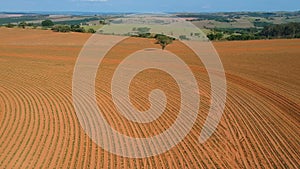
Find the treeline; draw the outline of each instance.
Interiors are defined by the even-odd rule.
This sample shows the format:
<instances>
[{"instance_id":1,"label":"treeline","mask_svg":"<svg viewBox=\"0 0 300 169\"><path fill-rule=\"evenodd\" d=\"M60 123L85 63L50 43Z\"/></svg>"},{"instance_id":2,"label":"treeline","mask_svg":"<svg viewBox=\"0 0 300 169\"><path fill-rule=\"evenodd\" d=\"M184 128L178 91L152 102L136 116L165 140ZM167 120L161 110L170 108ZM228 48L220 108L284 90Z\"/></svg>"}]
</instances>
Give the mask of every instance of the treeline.
<instances>
[{"instance_id":1,"label":"treeline","mask_svg":"<svg viewBox=\"0 0 300 169\"><path fill-rule=\"evenodd\" d=\"M11 23L4 25L5 27L10 28L17 27L25 29L27 27L32 27L37 28L35 27L39 26L33 23L27 23L23 21L17 24L11 24Z\"/></svg>"},{"instance_id":2,"label":"treeline","mask_svg":"<svg viewBox=\"0 0 300 169\"><path fill-rule=\"evenodd\" d=\"M281 24L271 25L264 27L264 28L260 33L260 35L266 38L300 38L300 23L289 23L285 24Z\"/></svg>"},{"instance_id":3,"label":"treeline","mask_svg":"<svg viewBox=\"0 0 300 169\"><path fill-rule=\"evenodd\" d=\"M84 32L89 33L95 33L96 31L94 29L90 28L87 30L86 30L82 27L80 27L80 25L55 25L50 29L53 30L55 32L77 32L86 33Z\"/></svg>"},{"instance_id":4,"label":"treeline","mask_svg":"<svg viewBox=\"0 0 300 169\"><path fill-rule=\"evenodd\" d=\"M79 25L81 23L87 23L91 21L96 21L100 19L99 17L90 17L92 18L87 18L75 20L61 21L56 21L55 24L66 25Z\"/></svg>"},{"instance_id":5,"label":"treeline","mask_svg":"<svg viewBox=\"0 0 300 169\"><path fill-rule=\"evenodd\" d=\"M235 22L234 17L229 17L225 15L213 14L181 14L177 15L177 17L186 18L197 18L195 19L188 19L191 21L195 21L208 20L212 20L220 22L227 22L227 23L231 22Z\"/></svg>"},{"instance_id":6,"label":"treeline","mask_svg":"<svg viewBox=\"0 0 300 169\"><path fill-rule=\"evenodd\" d=\"M237 40L247 40L268 39L289 38L300 38L300 23L287 23L285 24L277 24L267 25L262 29L253 28L243 29L214 29L213 32L208 34L207 37L211 40L230 40L228 41Z\"/></svg>"},{"instance_id":7,"label":"treeline","mask_svg":"<svg viewBox=\"0 0 300 169\"><path fill-rule=\"evenodd\" d=\"M39 24L35 23L28 23L24 22L24 21L17 24L12 24L10 23L4 26L8 27L6 28L10 28L17 27L25 29L27 27L33 28L36 29L37 27L41 27L41 28L46 30L50 29L54 31L55 32L73 32L90 33L95 33L96 31L92 28L87 29L87 30L79 25L66 25L56 24L56 25L50 20L48 19L43 21Z\"/></svg>"},{"instance_id":8,"label":"treeline","mask_svg":"<svg viewBox=\"0 0 300 169\"><path fill-rule=\"evenodd\" d=\"M49 17L49 15L36 15L38 16L32 15L24 15L24 16L8 17L0 18L0 25L5 25L11 23L17 23L29 21L33 21L42 20L46 17Z\"/></svg>"},{"instance_id":9,"label":"treeline","mask_svg":"<svg viewBox=\"0 0 300 169\"><path fill-rule=\"evenodd\" d=\"M43 27L51 27L51 31L52 30L55 32L77 32L86 33L84 32L91 33L95 33L96 31L94 29L90 28L87 30L86 30L82 27L79 25L63 25L57 24L59 25L54 25L54 23L50 20L46 20L41 23Z\"/></svg>"},{"instance_id":10,"label":"treeline","mask_svg":"<svg viewBox=\"0 0 300 169\"><path fill-rule=\"evenodd\" d=\"M195 21L200 20L213 20L221 22L233 22L236 20L234 19L239 19L243 17L256 17L260 18L273 19L277 17L283 17L287 18L292 17L296 17L300 15L300 11L295 11L297 12L228 12L208 13L193 13L195 14L189 13L185 13L176 15L177 17L188 18L196 18Z\"/></svg>"}]
</instances>

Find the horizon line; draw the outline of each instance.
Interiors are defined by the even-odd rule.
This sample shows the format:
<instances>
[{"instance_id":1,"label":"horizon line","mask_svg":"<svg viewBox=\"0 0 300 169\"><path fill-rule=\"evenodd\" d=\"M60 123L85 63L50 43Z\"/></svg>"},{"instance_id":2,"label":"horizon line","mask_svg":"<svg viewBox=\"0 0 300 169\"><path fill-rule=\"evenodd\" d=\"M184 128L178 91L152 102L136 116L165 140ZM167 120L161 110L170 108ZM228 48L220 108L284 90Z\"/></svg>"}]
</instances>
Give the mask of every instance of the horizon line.
<instances>
[{"instance_id":1,"label":"horizon line","mask_svg":"<svg viewBox=\"0 0 300 169\"><path fill-rule=\"evenodd\" d=\"M30 14L49 13L47 14L56 13L96 13L100 14L115 13L119 13L117 14L124 13L232 13L255 12L259 12L261 13L266 12L270 12L274 13L279 12L300 12L300 10L249 10L231 11L225 11L227 10L221 11L223 10L217 11L219 10L215 11L165 11L161 12L155 11L142 11L144 12L138 11L107 11L103 12L99 11L84 11L60 10L54 11L38 10L31 10L33 11L26 10L22 11L22 10L11 11L7 10L9 11L0 11L0 13L4 13L23 14Z\"/></svg>"}]
</instances>

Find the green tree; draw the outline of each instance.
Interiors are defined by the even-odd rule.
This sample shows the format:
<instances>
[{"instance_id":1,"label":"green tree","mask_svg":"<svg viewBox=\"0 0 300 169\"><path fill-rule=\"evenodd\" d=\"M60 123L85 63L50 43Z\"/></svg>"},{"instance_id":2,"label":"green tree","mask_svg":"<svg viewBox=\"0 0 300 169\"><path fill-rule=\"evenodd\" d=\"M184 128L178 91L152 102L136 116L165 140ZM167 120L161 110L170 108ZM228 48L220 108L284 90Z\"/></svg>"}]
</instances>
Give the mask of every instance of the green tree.
<instances>
[{"instance_id":1,"label":"green tree","mask_svg":"<svg viewBox=\"0 0 300 169\"><path fill-rule=\"evenodd\" d=\"M15 27L15 25L10 23L4 26L8 27L6 28L11 28Z\"/></svg>"},{"instance_id":2,"label":"green tree","mask_svg":"<svg viewBox=\"0 0 300 169\"><path fill-rule=\"evenodd\" d=\"M96 33L96 32L93 28L89 28L87 32L90 33Z\"/></svg>"},{"instance_id":3,"label":"green tree","mask_svg":"<svg viewBox=\"0 0 300 169\"><path fill-rule=\"evenodd\" d=\"M208 40L221 40L223 37L224 36L223 33L218 32L216 33L211 33L206 36L210 39Z\"/></svg>"},{"instance_id":4,"label":"green tree","mask_svg":"<svg viewBox=\"0 0 300 169\"><path fill-rule=\"evenodd\" d=\"M70 32L71 30L70 26L66 25L57 25L53 26L52 30L55 32Z\"/></svg>"},{"instance_id":5,"label":"green tree","mask_svg":"<svg viewBox=\"0 0 300 169\"><path fill-rule=\"evenodd\" d=\"M71 25L71 27L70 27L72 32L85 32L85 30L82 26L81 28L80 25Z\"/></svg>"},{"instance_id":6,"label":"green tree","mask_svg":"<svg viewBox=\"0 0 300 169\"><path fill-rule=\"evenodd\" d=\"M278 24L266 26L264 28L260 33L261 36L268 38L295 38L300 32L300 23L295 23L291 22L291 23L282 24Z\"/></svg>"},{"instance_id":7,"label":"green tree","mask_svg":"<svg viewBox=\"0 0 300 169\"><path fill-rule=\"evenodd\" d=\"M180 35L179 38L181 40L189 40L186 35Z\"/></svg>"},{"instance_id":8,"label":"green tree","mask_svg":"<svg viewBox=\"0 0 300 169\"><path fill-rule=\"evenodd\" d=\"M157 39L157 43L161 45L163 51L165 48L165 47L173 42L174 38L169 37L165 35L156 35L155 39L156 38Z\"/></svg>"},{"instance_id":9,"label":"green tree","mask_svg":"<svg viewBox=\"0 0 300 169\"><path fill-rule=\"evenodd\" d=\"M25 29L27 25L27 23L23 21L24 22L20 22L18 25L18 27Z\"/></svg>"},{"instance_id":10,"label":"green tree","mask_svg":"<svg viewBox=\"0 0 300 169\"><path fill-rule=\"evenodd\" d=\"M237 40L251 40L260 39L260 37L258 36L253 35L249 34L243 34L239 35L232 35L226 38L226 39L230 41Z\"/></svg>"},{"instance_id":11,"label":"green tree","mask_svg":"<svg viewBox=\"0 0 300 169\"><path fill-rule=\"evenodd\" d=\"M99 24L104 25L106 24L106 20L104 19L103 19L99 21Z\"/></svg>"},{"instance_id":12,"label":"green tree","mask_svg":"<svg viewBox=\"0 0 300 169\"><path fill-rule=\"evenodd\" d=\"M142 34L149 33L149 32L151 28L145 27L140 27L135 29L137 30L139 34Z\"/></svg>"},{"instance_id":13,"label":"green tree","mask_svg":"<svg viewBox=\"0 0 300 169\"><path fill-rule=\"evenodd\" d=\"M47 19L47 20L42 21L42 23L41 23L43 27L49 27L54 26L54 24L52 20Z\"/></svg>"}]
</instances>

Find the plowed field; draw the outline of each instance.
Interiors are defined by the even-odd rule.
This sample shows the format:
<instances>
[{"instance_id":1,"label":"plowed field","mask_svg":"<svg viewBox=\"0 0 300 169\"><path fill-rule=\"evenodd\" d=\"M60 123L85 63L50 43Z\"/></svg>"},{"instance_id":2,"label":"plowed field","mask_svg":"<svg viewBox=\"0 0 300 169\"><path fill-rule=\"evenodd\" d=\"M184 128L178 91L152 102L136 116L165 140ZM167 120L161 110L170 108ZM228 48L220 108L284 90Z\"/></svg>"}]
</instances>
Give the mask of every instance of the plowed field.
<instances>
[{"instance_id":1,"label":"plowed field","mask_svg":"<svg viewBox=\"0 0 300 169\"><path fill-rule=\"evenodd\" d=\"M140 159L126 158L112 154L104 150L96 144L86 135L79 122L74 109L72 97L72 78L74 66L78 55L83 45L89 38L90 34L71 33L56 33L49 31L0 28L0 168L140 168L300 168L300 45L300 40L270 40L231 42L215 42L214 45L219 54L225 68L228 90L225 111L217 130L209 140L203 144L198 143L198 138L207 115L210 103L210 87L209 80L206 70L201 63L186 46L177 41L166 48L179 56L188 64L198 81L201 98L201 105L196 123L191 131L183 141L166 153L152 157ZM132 137L149 137L162 132L172 125L178 114L180 92L173 78L164 72L152 69L144 71L137 75L132 82L130 90L130 97L133 104L140 110L146 110L150 107L148 96L151 90L159 88L164 91L168 99L164 114L155 121L150 123L142 124L132 122L121 116L113 104L110 92L110 83L114 70L122 60L127 55L138 49L146 47L153 48L160 48L154 40L135 38L129 38L113 48L100 65L96 82L96 90L98 105L110 125L119 132Z\"/></svg>"}]
</instances>

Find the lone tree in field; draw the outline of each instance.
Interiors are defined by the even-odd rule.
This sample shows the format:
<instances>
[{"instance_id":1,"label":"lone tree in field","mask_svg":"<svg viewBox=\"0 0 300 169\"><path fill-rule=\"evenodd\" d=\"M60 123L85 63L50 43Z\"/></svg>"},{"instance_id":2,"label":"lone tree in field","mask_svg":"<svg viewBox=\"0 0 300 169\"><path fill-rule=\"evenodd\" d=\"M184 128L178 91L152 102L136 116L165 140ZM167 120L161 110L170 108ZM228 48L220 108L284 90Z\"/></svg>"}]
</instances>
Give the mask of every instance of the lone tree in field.
<instances>
[{"instance_id":1,"label":"lone tree in field","mask_svg":"<svg viewBox=\"0 0 300 169\"><path fill-rule=\"evenodd\" d=\"M24 22L19 23L18 26L19 27L25 29L27 25L27 23L23 21Z\"/></svg>"},{"instance_id":2,"label":"lone tree in field","mask_svg":"<svg viewBox=\"0 0 300 169\"><path fill-rule=\"evenodd\" d=\"M172 43L174 39L174 38L169 37L165 35L157 34L155 38L157 39L157 43L161 45L162 46L162 50L164 50L166 46Z\"/></svg>"},{"instance_id":3,"label":"lone tree in field","mask_svg":"<svg viewBox=\"0 0 300 169\"><path fill-rule=\"evenodd\" d=\"M49 27L54 26L54 24L52 20L47 19L47 20L42 21L42 23L41 23L43 27Z\"/></svg>"},{"instance_id":4,"label":"lone tree in field","mask_svg":"<svg viewBox=\"0 0 300 169\"><path fill-rule=\"evenodd\" d=\"M89 28L87 32L90 33L96 33L96 32L93 28Z\"/></svg>"}]
</instances>

